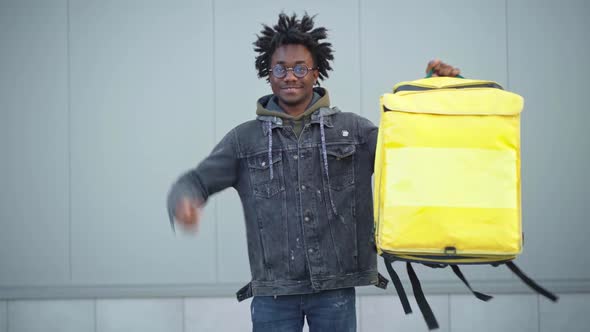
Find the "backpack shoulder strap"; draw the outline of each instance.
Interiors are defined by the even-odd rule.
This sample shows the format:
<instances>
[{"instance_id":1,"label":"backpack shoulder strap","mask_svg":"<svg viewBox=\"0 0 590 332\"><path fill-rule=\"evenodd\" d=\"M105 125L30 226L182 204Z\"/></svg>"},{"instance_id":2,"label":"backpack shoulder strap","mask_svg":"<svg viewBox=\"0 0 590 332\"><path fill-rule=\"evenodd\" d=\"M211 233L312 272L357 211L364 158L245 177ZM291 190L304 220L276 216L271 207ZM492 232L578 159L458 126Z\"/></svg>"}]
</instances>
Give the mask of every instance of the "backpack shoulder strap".
<instances>
[{"instance_id":1,"label":"backpack shoulder strap","mask_svg":"<svg viewBox=\"0 0 590 332\"><path fill-rule=\"evenodd\" d=\"M528 286L534 290L538 293L544 296L550 300L554 302L558 302L558 297L554 294L545 289L539 285L522 272L513 262L509 261L504 264L515 274Z\"/></svg>"},{"instance_id":2,"label":"backpack shoulder strap","mask_svg":"<svg viewBox=\"0 0 590 332\"><path fill-rule=\"evenodd\" d=\"M450 266L457 277L463 281L463 283L467 286L474 296L481 300L486 302L493 298L493 297L480 292L474 291L462 273L460 269L457 265L453 264L450 265Z\"/></svg>"},{"instance_id":3,"label":"backpack shoulder strap","mask_svg":"<svg viewBox=\"0 0 590 332\"><path fill-rule=\"evenodd\" d=\"M400 299L405 314L409 314L413 312L410 305L406 294L404 288L398 275L392 267L393 261L384 257L383 257L385 265L391 278L393 284Z\"/></svg>"},{"instance_id":4,"label":"backpack shoulder strap","mask_svg":"<svg viewBox=\"0 0 590 332\"><path fill-rule=\"evenodd\" d=\"M410 262L407 262L407 270L412 286L414 295L417 303L420 309L428 327L430 331L431 330L439 328L438 323L426 299L424 294L419 280Z\"/></svg>"}]
</instances>

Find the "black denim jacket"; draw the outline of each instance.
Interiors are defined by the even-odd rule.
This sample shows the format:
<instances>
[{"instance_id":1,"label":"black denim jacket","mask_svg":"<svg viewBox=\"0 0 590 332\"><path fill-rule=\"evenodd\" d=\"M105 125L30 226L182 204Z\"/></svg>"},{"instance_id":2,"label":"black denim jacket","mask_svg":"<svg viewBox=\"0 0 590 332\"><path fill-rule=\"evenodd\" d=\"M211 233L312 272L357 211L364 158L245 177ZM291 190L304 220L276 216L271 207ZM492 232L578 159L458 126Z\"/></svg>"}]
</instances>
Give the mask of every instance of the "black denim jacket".
<instances>
[{"instance_id":1,"label":"black denim jacket","mask_svg":"<svg viewBox=\"0 0 590 332\"><path fill-rule=\"evenodd\" d=\"M251 295L280 295L309 293L322 290L374 284L384 287L384 281L378 278L373 228L373 211L371 178L373 173L377 128L368 120L353 113L343 113L336 108L322 107L305 120L304 128L298 138L293 131L280 117L260 116L231 130L196 168L182 175L172 188L168 197L168 210L173 221L173 208L182 195L207 200L209 196L227 187L234 187L240 196L245 216L248 249L252 280L237 296L241 300ZM320 92L327 98L327 93L321 88Z\"/></svg>"}]
</instances>

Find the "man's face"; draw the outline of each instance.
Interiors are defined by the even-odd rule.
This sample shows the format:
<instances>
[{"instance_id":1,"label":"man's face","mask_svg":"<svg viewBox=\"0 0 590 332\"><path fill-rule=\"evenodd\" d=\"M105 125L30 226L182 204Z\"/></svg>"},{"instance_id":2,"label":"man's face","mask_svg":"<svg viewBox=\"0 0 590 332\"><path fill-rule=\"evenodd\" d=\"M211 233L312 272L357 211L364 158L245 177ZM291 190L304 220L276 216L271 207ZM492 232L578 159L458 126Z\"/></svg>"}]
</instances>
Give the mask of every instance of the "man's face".
<instances>
[{"instance_id":1,"label":"man's face","mask_svg":"<svg viewBox=\"0 0 590 332\"><path fill-rule=\"evenodd\" d=\"M271 87L273 92L279 99L279 105L291 107L301 106L305 107L310 103L313 96L313 87L317 79L319 74L317 70L309 70L306 76L299 78L294 75L293 71L289 70L284 78L276 78L271 72L269 78ZM271 68L278 64L280 64L288 68L293 68L296 64L301 64L311 68L315 66L310 52L305 46L297 44L289 44L278 47L275 51L271 59Z\"/></svg>"}]
</instances>

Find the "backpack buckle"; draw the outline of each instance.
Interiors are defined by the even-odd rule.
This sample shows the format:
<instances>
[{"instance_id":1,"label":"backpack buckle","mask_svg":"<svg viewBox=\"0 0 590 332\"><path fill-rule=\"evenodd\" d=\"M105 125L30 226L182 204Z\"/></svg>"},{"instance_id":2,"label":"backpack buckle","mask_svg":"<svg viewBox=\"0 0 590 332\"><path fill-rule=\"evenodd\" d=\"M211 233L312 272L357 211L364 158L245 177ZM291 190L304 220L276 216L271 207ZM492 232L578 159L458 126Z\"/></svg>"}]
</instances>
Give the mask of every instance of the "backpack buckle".
<instances>
[{"instance_id":1,"label":"backpack buckle","mask_svg":"<svg viewBox=\"0 0 590 332\"><path fill-rule=\"evenodd\" d=\"M457 251L455 247L449 246L448 246L444 248L444 251L445 255L451 256L456 255Z\"/></svg>"}]
</instances>

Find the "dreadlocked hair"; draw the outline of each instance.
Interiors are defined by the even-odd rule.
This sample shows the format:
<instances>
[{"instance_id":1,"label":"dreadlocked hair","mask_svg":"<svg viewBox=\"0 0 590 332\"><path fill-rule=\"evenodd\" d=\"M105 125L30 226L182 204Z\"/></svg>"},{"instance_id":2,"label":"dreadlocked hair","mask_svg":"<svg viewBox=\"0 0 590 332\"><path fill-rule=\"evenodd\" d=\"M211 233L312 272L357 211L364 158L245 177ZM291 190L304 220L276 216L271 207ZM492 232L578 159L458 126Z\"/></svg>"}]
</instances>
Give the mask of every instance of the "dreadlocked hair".
<instances>
[{"instance_id":1,"label":"dreadlocked hair","mask_svg":"<svg viewBox=\"0 0 590 332\"><path fill-rule=\"evenodd\" d=\"M306 12L300 21L295 13L291 16L281 13L277 24L273 27L263 24L263 28L254 43L254 49L258 54L255 59L255 66L258 71L258 78L269 78L271 59L276 49L283 45L294 44L299 44L305 46L311 53L315 68L317 68L321 81L328 77L328 71L333 70L329 62L334 59L333 55L332 44L327 42L319 42L327 37L327 29L323 27L314 28L314 21L315 15L310 17Z\"/></svg>"}]
</instances>

